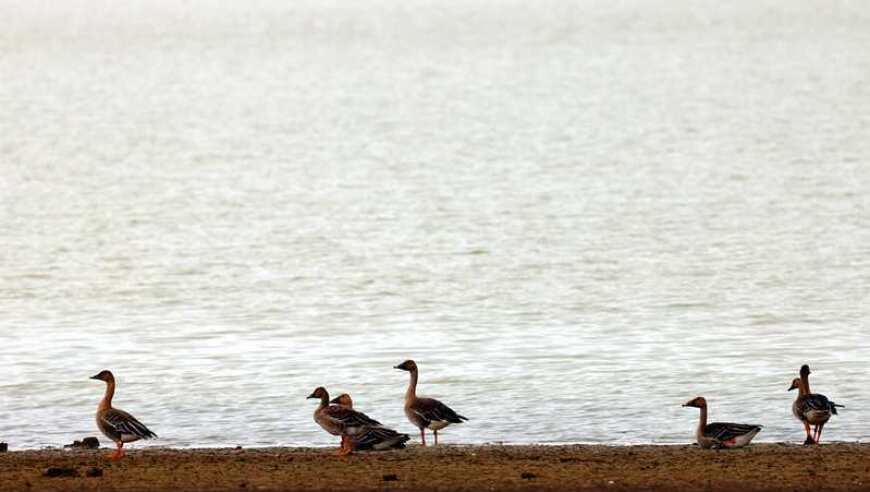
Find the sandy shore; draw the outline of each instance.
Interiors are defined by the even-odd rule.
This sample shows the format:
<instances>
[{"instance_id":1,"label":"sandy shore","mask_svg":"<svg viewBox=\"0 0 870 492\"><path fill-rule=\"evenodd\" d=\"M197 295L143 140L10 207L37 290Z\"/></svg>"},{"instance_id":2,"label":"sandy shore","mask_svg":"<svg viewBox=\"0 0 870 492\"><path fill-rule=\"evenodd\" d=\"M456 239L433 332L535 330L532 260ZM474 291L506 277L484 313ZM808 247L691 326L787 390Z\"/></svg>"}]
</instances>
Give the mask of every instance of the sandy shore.
<instances>
[{"instance_id":1,"label":"sandy shore","mask_svg":"<svg viewBox=\"0 0 870 492\"><path fill-rule=\"evenodd\" d=\"M185 450L159 449L132 450L120 464L105 460L106 450L94 451L72 450L21 451L0 454L0 490L115 490L119 491L208 490L273 490L277 491L384 490L446 491L451 490L743 490L870 490L870 445L832 444L808 448L795 445L763 444L740 450L720 451L704 450L691 446L642 446L620 447L596 446L443 446L436 448L412 447L403 451L358 454L348 457L336 457L333 450L297 448ZM76 476L47 477L44 471L51 466Z\"/></svg>"}]
</instances>

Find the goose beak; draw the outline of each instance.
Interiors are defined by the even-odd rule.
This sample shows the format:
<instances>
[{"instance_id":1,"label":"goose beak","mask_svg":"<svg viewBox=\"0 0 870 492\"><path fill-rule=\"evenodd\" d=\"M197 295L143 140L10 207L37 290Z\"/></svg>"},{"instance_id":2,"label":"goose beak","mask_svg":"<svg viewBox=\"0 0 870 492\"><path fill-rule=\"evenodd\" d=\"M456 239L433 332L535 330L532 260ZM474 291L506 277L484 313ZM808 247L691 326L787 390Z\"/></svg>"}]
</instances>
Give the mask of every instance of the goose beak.
<instances>
[{"instance_id":1,"label":"goose beak","mask_svg":"<svg viewBox=\"0 0 870 492\"><path fill-rule=\"evenodd\" d=\"M314 393L313 393L306 398L307 399L313 399L318 398L316 394Z\"/></svg>"},{"instance_id":2,"label":"goose beak","mask_svg":"<svg viewBox=\"0 0 870 492\"><path fill-rule=\"evenodd\" d=\"M100 380L99 375L100 374L92 376L88 379L96 380Z\"/></svg>"}]
</instances>

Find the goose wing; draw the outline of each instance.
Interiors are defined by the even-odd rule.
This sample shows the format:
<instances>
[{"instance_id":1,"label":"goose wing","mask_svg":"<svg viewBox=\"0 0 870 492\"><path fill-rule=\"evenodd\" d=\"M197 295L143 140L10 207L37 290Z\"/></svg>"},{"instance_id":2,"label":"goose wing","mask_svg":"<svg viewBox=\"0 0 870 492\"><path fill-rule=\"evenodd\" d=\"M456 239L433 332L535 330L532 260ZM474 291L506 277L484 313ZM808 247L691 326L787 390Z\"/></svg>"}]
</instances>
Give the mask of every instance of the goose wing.
<instances>
[{"instance_id":1,"label":"goose wing","mask_svg":"<svg viewBox=\"0 0 870 492\"><path fill-rule=\"evenodd\" d=\"M731 440L757 430L761 430L762 426L756 425L729 423L710 423L704 429L704 435L720 442Z\"/></svg>"},{"instance_id":2,"label":"goose wing","mask_svg":"<svg viewBox=\"0 0 870 492\"><path fill-rule=\"evenodd\" d=\"M806 414L810 412L830 412L833 414L837 414L836 407L842 405L838 405L828 399L825 395L819 394L809 394L801 397L798 403L799 410L802 414Z\"/></svg>"},{"instance_id":3,"label":"goose wing","mask_svg":"<svg viewBox=\"0 0 870 492\"><path fill-rule=\"evenodd\" d=\"M106 411L100 415L102 423L116 432L121 435L132 435L142 439L148 439L155 438L158 436L150 430L143 424L130 414L122 410L113 408Z\"/></svg>"},{"instance_id":4,"label":"goose wing","mask_svg":"<svg viewBox=\"0 0 870 492\"><path fill-rule=\"evenodd\" d=\"M356 411L352 409L337 405L330 405L324 409L322 413L325 417L346 428L354 428L370 426L380 426L381 424L377 421L360 412Z\"/></svg>"},{"instance_id":5,"label":"goose wing","mask_svg":"<svg viewBox=\"0 0 870 492\"><path fill-rule=\"evenodd\" d=\"M469 420L465 417L458 414L449 407L436 399L428 398L418 398L412 407L413 411L422 418L429 422L434 421L444 421L454 423L460 423L465 420Z\"/></svg>"},{"instance_id":6,"label":"goose wing","mask_svg":"<svg viewBox=\"0 0 870 492\"><path fill-rule=\"evenodd\" d=\"M356 450L371 450L396 449L401 449L405 447L405 443L411 438L406 434L401 434L394 430L383 427L368 427L362 432L356 435L350 437Z\"/></svg>"}]
</instances>

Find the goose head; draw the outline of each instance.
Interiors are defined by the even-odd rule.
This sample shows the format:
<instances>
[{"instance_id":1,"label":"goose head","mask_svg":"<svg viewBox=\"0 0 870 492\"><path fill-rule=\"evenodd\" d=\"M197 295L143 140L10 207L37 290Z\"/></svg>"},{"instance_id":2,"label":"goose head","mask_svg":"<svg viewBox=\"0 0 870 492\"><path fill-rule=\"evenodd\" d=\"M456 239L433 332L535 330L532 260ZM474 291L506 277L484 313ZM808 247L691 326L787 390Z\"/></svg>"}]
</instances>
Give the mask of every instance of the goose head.
<instances>
[{"instance_id":1,"label":"goose head","mask_svg":"<svg viewBox=\"0 0 870 492\"><path fill-rule=\"evenodd\" d=\"M707 408L707 403L705 398L701 397L696 397L682 405L684 407Z\"/></svg>"},{"instance_id":2,"label":"goose head","mask_svg":"<svg viewBox=\"0 0 870 492\"><path fill-rule=\"evenodd\" d=\"M417 366L414 360L406 360L406 361L394 367L396 369L412 372L417 370Z\"/></svg>"},{"instance_id":3,"label":"goose head","mask_svg":"<svg viewBox=\"0 0 870 492\"><path fill-rule=\"evenodd\" d=\"M334 398L329 403L334 404L348 408L353 408L353 403L351 397L347 393L343 393L338 396Z\"/></svg>"},{"instance_id":4,"label":"goose head","mask_svg":"<svg viewBox=\"0 0 870 492\"><path fill-rule=\"evenodd\" d=\"M324 398L328 399L328 394L327 390L323 387L318 387L306 398L309 399L324 399Z\"/></svg>"},{"instance_id":5,"label":"goose head","mask_svg":"<svg viewBox=\"0 0 870 492\"><path fill-rule=\"evenodd\" d=\"M114 382L114 377L111 371L107 370L103 370L90 378L90 379L103 381L107 383Z\"/></svg>"}]
</instances>

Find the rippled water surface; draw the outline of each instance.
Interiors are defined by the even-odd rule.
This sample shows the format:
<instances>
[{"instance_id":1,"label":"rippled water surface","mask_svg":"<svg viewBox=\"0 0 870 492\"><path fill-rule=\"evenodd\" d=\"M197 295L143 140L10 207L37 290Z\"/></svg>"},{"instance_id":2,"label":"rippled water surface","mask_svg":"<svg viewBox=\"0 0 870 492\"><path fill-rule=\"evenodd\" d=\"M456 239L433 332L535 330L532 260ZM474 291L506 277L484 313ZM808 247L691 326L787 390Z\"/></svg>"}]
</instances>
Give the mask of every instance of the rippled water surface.
<instances>
[{"instance_id":1,"label":"rippled water surface","mask_svg":"<svg viewBox=\"0 0 870 492\"><path fill-rule=\"evenodd\" d=\"M802 440L786 389L801 363L813 365L813 388L848 406L825 429L831 440L869 440L870 267L870 3L837 1L626 1L507 1L241 2L229 7L214 1L0 1L0 437L14 448L58 445L96 432L92 416L104 385L87 377L110 367L120 379L116 405L134 413L161 436L158 445L183 446L336 444L311 421L315 403L304 399L317 385L352 393L360 409L390 425L413 433L401 410L408 375L391 368L408 357L419 361L422 393L438 396L472 420L444 431L444 442L687 442L698 414L679 405L697 394L708 396L713 418L765 424L760 440Z\"/></svg>"}]
</instances>

